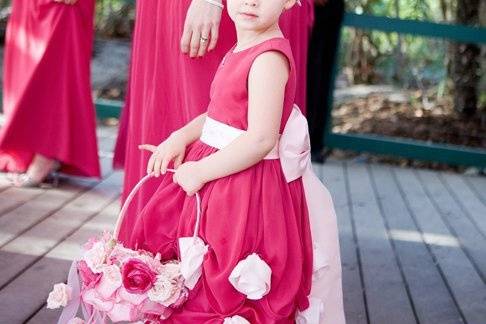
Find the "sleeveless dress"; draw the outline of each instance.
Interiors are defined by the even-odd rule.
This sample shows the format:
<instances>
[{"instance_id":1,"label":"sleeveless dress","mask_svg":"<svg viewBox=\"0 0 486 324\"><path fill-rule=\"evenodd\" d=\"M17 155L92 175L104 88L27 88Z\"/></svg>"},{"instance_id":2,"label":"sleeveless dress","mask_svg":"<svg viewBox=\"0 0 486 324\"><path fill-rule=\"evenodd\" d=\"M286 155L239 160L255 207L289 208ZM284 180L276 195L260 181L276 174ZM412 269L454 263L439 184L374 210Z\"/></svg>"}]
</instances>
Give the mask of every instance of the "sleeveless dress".
<instances>
[{"instance_id":1,"label":"sleeveless dress","mask_svg":"<svg viewBox=\"0 0 486 324\"><path fill-rule=\"evenodd\" d=\"M96 122L90 82L90 64L93 38L94 0L84 0L72 5L67 5L48 0L13 0L12 11L7 30L4 62L3 107L6 119L0 133L0 171L25 172L36 153L60 161L64 172L76 175L99 177L100 172L96 138Z\"/></svg>"},{"instance_id":2,"label":"sleeveless dress","mask_svg":"<svg viewBox=\"0 0 486 324\"><path fill-rule=\"evenodd\" d=\"M279 159L263 160L243 171L207 183L200 192L202 203L202 214L199 235L209 247L202 265L202 275L185 305L163 323L223 323L226 317L241 316L251 323L295 323L296 311L308 309L312 278L312 257L313 251L308 212L301 177L287 184ZM295 67L289 42L283 38L273 38L245 50L227 54L218 69L211 87L211 99L208 109L209 118L242 130L247 130L248 95L247 79L252 63L258 55L268 51L278 51L287 57L290 65L290 75L286 86L281 131L290 115L294 102L296 83ZM162 257L169 259L179 257L177 238L191 236L196 218L196 208L193 197L188 197L180 187L172 182L172 175L168 174L137 218L130 236L124 243L131 248L139 248L161 253ZM228 279L238 262L255 253L271 267L271 288L267 295L258 300L251 300L234 288ZM185 161L196 161L214 153L218 150L198 140L188 146Z\"/></svg>"},{"instance_id":3,"label":"sleeveless dress","mask_svg":"<svg viewBox=\"0 0 486 324\"><path fill-rule=\"evenodd\" d=\"M235 29L226 9L223 11L218 42L216 48L202 58L192 59L180 52L179 45L186 15L191 0L145 0L136 2L136 16L129 84L127 92L126 104L122 113L114 158L114 167L125 169L122 201L124 201L137 182L145 175L146 167L150 154L138 150L138 144L158 144L167 138L171 133L202 113L206 111L209 101L210 84L222 58L236 41ZM314 6L312 0L303 0L301 6L296 6L282 15L280 22L283 34L290 40L296 66L297 84L295 101L305 113L306 89L307 52L312 23ZM126 237L133 226L136 216L154 193L161 181L153 180L143 186L128 211L120 233L121 238Z\"/></svg>"}]
</instances>

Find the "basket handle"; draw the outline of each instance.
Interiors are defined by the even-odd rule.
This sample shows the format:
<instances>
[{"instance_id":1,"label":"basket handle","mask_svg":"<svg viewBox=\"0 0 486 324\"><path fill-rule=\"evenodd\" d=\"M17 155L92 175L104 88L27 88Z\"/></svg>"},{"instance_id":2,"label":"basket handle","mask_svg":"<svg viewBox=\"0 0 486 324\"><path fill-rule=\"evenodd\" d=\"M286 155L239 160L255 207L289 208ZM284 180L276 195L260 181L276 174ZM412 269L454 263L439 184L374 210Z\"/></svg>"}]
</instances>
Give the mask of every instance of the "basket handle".
<instances>
[{"instance_id":1,"label":"basket handle","mask_svg":"<svg viewBox=\"0 0 486 324\"><path fill-rule=\"evenodd\" d=\"M154 177L153 172L144 176L135 186L129 194L126 199L119 214L115 227L114 234L114 238L118 241L119 230L120 232L120 227L126 214L128 208L131 202L136 194L139 190L142 185L149 180ZM195 195L196 197L196 220L193 237L197 237L199 230L201 214L201 200L200 196L197 191ZM176 173L174 169L167 169L168 172Z\"/></svg>"}]
</instances>

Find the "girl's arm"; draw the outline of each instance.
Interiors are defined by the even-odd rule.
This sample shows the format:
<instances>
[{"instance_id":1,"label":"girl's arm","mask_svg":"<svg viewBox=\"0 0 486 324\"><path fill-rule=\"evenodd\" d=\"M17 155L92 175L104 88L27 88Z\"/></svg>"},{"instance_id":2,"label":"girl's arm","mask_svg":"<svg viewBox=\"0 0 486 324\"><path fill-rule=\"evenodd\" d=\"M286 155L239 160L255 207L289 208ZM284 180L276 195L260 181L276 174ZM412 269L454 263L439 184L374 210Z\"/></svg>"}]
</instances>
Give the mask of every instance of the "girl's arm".
<instances>
[{"instance_id":1,"label":"girl's arm","mask_svg":"<svg viewBox=\"0 0 486 324\"><path fill-rule=\"evenodd\" d=\"M206 113L200 115L184 126L170 135L167 139L157 146L148 144L140 145L138 148L152 152L152 154L147 165L147 173L151 173L153 172L156 177L166 173L168 165L171 161L174 161L174 168L179 167L184 159L186 147L200 137L206 116Z\"/></svg>"},{"instance_id":2,"label":"girl's arm","mask_svg":"<svg viewBox=\"0 0 486 324\"><path fill-rule=\"evenodd\" d=\"M274 147L278 139L283 107L285 88L289 74L289 67L287 59L282 53L271 51L258 56L251 67L248 80L249 103L248 112L248 130L226 147L211 155L199 161L181 165L174 178L187 192L191 194L200 189L204 183L242 171L262 160Z\"/></svg>"},{"instance_id":3,"label":"girl's arm","mask_svg":"<svg viewBox=\"0 0 486 324\"><path fill-rule=\"evenodd\" d=\"M207 113L203 113L195 118L184 126L171 134L171 136L177 136L181 137L186 144L186 146L192 143L201 137L202 129L207 115Z\"/></svg>"}]
</instances>

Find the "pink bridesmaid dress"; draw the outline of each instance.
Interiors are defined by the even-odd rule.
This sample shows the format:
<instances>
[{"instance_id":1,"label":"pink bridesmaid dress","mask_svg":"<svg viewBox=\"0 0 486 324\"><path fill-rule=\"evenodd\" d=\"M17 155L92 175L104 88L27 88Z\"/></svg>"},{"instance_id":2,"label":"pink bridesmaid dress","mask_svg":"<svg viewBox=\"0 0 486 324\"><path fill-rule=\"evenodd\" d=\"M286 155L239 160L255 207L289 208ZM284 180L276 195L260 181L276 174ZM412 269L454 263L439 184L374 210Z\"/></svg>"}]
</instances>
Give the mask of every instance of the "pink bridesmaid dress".
<instances>
[{"instance_id":1,"label":"pink bridesmaid dress","mask_svg":"<svg viewBox=\"0 0 486 324\"><path fill-rule=\"evenodd\" d=\"M311 32L314 20L314 5L313 0L301 0L301 6L296 6L282 15L280 21L280 27L284 35L290 42L296 65L297 77L296 97L295 102L303 113L306 114L307 66L308 50Z\"/></svg>"},{"instance_id":2,"label":"pink bridesmaid dress","mask_svg":"<svg viewBox=\"0 0 486 324\"><path fill-rule=\"evenodd\" d=\"M209 89L218 65L225 54L235 42L236 36L234 27L225 9L222 17L219 40L216 48L201 58L190 58L180 51L180 41L186 16L191 0L144 0L136 2L136 18L130 72L130 81L125 109L123 113L115 153L114 166L125 166L124 186L122 196L122 201L141 178L145 175L149 154L138 149L138 145L146 143L157 144L163 141L174 131L206 110L209 99ZM160 181L153 180L142 187L128 211L120 232L120 238L127 237L131 231L136 215L151 197Z\"/></svg>"},{"instance_id":3,"label":"pink bridesmaid dress","mask_svg":"<svg viewBox=\"0 0 486 324\"><path fill-rule=\"evenodd\" d=\"M95 113L91 94L90 75L90 64L93 38L94 0L83 0L74 5L66 5L47 0L13 0L12 5L12 12L7 30L5 47L3 109L7 120L0 131L0 171L25 172L36 153L61 162L63 172L83 176L100 177L100 171L96 140L96 130Z\"/></svg>"},{"instance_id":4,"label":"pink bridesmaid dress","mask_svg":"<svg viewBox=\"0 0 486 324\"><path fill-rule=\"evenodd\" d=\"M200 192L202 200L202 212L199 235L209 248L202 264L202 275L184 306L163 323L248 323L236 321L236 315L251 323L294 323L297 311L308 309L312 278L312 255L313 251L308 213L303 186L302 177L287 183L278 158L263 160L243 171L207 183ZM291 70L285 93L284 105L280 133L284 128L294 106L296 83L295 67L289 42L284 38L273 38L248 49L228 53L219 68L211 87L211 99L208 109L208 118L241 130L247 130L248 95L246 82L251 65L257 56L267 51L279 51L288 58ZM131 248L140 248L159 253L166 258L179 258L178 238L191 236L195 224L196 210L193 197L188 197L180 186L172 182L172 174L167 174L134 223L134 227L125 242ZM271 270L271 286L266 293L248 297L234 287L229 278L238 263L248 257L263 260ZM185 161L196 161L214 153L218 150L201 139L188 146Z\"/></svg>"}]
</instances>

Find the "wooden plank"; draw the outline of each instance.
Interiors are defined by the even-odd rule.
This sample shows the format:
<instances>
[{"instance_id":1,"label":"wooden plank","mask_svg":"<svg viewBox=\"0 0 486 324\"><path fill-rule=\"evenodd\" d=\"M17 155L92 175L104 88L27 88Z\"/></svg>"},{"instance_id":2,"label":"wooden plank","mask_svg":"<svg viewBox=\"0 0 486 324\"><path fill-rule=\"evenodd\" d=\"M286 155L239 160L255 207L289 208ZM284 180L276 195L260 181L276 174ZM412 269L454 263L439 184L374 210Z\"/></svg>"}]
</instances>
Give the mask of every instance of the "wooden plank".
<instances>
[{"instance_id":1,"label":"wooden plank","mask_svg":"<svg viewBox=\"0 0 486 324\"><path fill-rule=\"evenodd\" d=\"M472 189L467 184L463 176L451 173L441 173L441 179L454 200L461 208L466 215L474 224L482 234L482 235L486 237L486 204L482 202Z\"/></svg>"},{"instance_id":2,"label":"wooden plank","mask_svg":"<svg viewBox=\"0 0 486 324\"><path fill-rule=\"evenodd\" d=\"M458 309L439 270L436 266L433 258L424 242L423 235L417 227L411 214L404 201L390 168L382 165L372 165L370 168L374 189L387 226L388 235L395 250L404 276L406 280L419 323L424 324L458 324L460 317Z\"/></svg>"},{"instance_id":3,"label":"wooden plank","mask_svg":"<svg viewBox=\"0 0 486 324\"><path fill-rule=\"evenodd\" d=\"M358 242L360 249L361 263L369 318L369 322L375 324L404 323L408 324L416 322L415 314L408 295L406 286L399 269L396 258L388 237L383 219L375 197L366 166L362 164L348 164L348 177L351 202L351 214L355 223Z\"/></svg>"},{"instance_id":4,"label":"wooden plank","mask_svg":"<svg viewBox=\"0 0 486 324\"><path fill-rule=\"evenodd\" d=\"M0 287L4 286L27 268L57 245L85 222L95 215L103 208L118 196L120 189L121 173L114 173L91 190L85 193L67 205L51 216L7 244L0 251Z\"/></svg>"},{"instance_id":5,"label":"wooden plank","mask_svg":"<svg viewBox=\"0 0 486 324\"><path fill-rule=\"evenodd\" d=\"M413 214L420 230L423 234L427 244L434 257L436 263L446 279L447 283L457 305L458 305L463 321L467 323L482 323L486 317L486 290L482 281L478 274L461 248L460 244L456 237L451 233L433 204L429 199L423 199L428 196L416 175L412 170L404 169L393 169L402 192L405 196L408 207Z\"/></svg>"},{"instance_id":6,"label":"wooden plank","mask_svg":"<svg viewBox=\"0 0 486 324\"><path fill-rule=\"evenodd\" d=\"M7 243L14 238L59 210L76 198L82 193L94 187L99 181L91 179L71 177L65 177L61 183L60 187L47 190L11 188L7 194L11 191L15 192L20 191L29 191L34 194L37 191L42 192L31 197L31 199L15 205L10 208L8 212L4 213L0 219L0 247ZM111 168L111 159L101 159L101 165L105 175L112 173Z\"/></svg>"},{"instance_id":7,"label":"wooden plank","mask_svg":"<svg viewBox=\"0 0 486 324\"><path fill-rule=\"evenodd\" d=\"M350 212L350 204L348 197L345 173L343 163L339 162L327 161L320 169L320 178L332 194L337 216L340 238L341 257L343 277L344 306L347 324L367 324L367 318L364 297L364 288L361 280L360 267L358 257L358 249Z\"/></svg>"},{"instance_id":8,"label":"wooden plank","mask_svg":"<svg viewBox=\"0 0 486 324\"><path fill-rule=\"evenodd\" d=\"M460 242L471 262L479 274L483 281L484 288L486 288L486 238L464 212L456 202L439 178L436 172L419 170L417 174L426 192L437 210L438 210L449 230Z\"/></svg>"},{"instance_id":9,"label":"wooden plank","mask_svg":"<svg viewBox=\"0 0 486 324\"><path fill-rule=\"evenodd\" d=\"M465 180L481 201L485 204L486 204L486 177L482 176L475 177L471 177L467 176L469 177L464 177Z\"/></svg>"},{"instance_id":10,"label":"wooden plank","mask_svg":"<svg viewBox=\"0 0 486 324\"><path fill-rule=\"evenodd\" d=\"M45 192L45 189L37 188L19 188L9 187L0 193L0 216L22 205L32 199L40 195Z\"/></svg>"},{"instance_id":11,"label":"wooden plank","mask_svg":"<svg viewBox=\"0 0 486 324\"><path fill-rule=\"evenodd\" d=\"M78 186L66 185L61 187L48 190L37 196L27 202L5 214L0 219L0 247L20 234L51 215L63 207L78 196L82 192L90 188L86 186Z\"/></svg>"},{"instance_id":12,"label":"wooden plank","mask_svg":"<svg viewBox=\"0 0 486 324\"><path fill-rule=\"evenodd\" d=\"M65 282L70 265L72 260L81 254L81 245L94 235L98 235L104 230L112 230L119 210L119 204L117 199L95 217L84 224L72 235L62 242L29 268L17 278L8 284L4 289L0 291L0 314L5 314L4 320L10 323L20 323L24 322L30 318L29 323L56 323L61 310L48 310L45 306L46 299L54 284L60 282ZM35 286L35 290L31 289Z\"/></svg>"}]
</instances>

